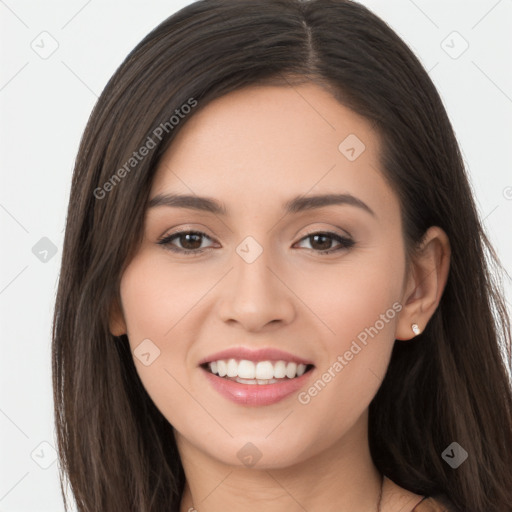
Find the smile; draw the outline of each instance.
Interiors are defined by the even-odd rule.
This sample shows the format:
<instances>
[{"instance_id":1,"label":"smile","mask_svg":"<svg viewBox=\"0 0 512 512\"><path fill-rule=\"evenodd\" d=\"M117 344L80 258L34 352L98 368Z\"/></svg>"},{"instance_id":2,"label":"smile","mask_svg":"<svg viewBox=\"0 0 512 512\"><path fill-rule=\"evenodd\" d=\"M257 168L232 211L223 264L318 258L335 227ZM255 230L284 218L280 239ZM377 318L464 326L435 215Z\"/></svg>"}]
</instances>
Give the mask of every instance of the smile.
<instances>
[{"instance_id":1,"label":"smile","mask_svg":"<svg viewBox=\"0 0 512 512\"><path fill-rule=\"evenodd\" d=\"M276 361L260 361L256 362L244 359L238 360L232 358L227 360L221 359L207 363L207 369L213 374L239 383L253 385L263 385L279 383L284 379L293 379L301 376L313 366L294 362L287 362L282 360Z\"/></svg>"},{"instance_id":2,"label":"smile","mask_svg":"<svg viewBox=\"0 0 512 512\"><path fill-rule=\"evenodd\" d=\"M209 384L217 392L223 397L238 405L251 406L261 406L274 404L296 393L305 386L311 375L315 366L307 360L276 349L268 349L250 350L242 347L219 352L200 361L199 367Z\"/></svg>"}]
</instances>

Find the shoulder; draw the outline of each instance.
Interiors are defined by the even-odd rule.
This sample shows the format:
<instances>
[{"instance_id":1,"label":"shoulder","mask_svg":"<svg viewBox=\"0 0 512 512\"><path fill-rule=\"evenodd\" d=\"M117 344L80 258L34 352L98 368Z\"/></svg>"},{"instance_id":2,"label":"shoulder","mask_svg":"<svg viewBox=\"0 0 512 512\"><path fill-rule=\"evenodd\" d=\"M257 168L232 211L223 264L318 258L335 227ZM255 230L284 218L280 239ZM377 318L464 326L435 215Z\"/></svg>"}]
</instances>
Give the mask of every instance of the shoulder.
<instances>
[{"instance_id":1,"label":"shoulder","mask_svg":"<svg viewBox=\"0 0 512 512\"><path fill-rule=\"evenodd\" d=\"M411 512L460 512L446 495L442 494L440 495L425 497L413 508Z\"/></svg>"},{"instance_id":2,"label":"shoulder","mask_svg":"<svg viewBox=\"0 0 512 512\"><path fill-rule=\"evenodd\" d=\"M387 477L384 477L383 490L383 510L397 510L415 512L463 512L457 508L446 494L434 494L427 496L416 494L398 485Z\"/></svg>"}]
</instances>

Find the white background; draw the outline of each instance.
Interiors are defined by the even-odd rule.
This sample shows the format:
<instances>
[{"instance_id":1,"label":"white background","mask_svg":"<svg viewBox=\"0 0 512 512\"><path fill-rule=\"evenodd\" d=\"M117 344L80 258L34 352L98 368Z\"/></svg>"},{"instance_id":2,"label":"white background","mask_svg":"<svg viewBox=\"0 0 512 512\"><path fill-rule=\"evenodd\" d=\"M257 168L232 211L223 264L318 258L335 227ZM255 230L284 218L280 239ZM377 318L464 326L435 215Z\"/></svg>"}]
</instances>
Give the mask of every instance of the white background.
<instances>
[{"instance_id":1,"label":"white background","mask_svg":"<svg viewBox=\"0 0 512 512\"><path fill-rule=\"evenodd\" d=\"M1 67L0 72L1 185L0 192L1 259L0 266L1 355L0 362L0 512L63 511L53 447L55 443L52 406L50 348L51 318L60 262L64 224L73 165L80 138L93 105L109 78L130 50L154 27L190 1L160 0L115 2L111 0L45 0L0 0ZM510 60L512 47L512 0L394 0L390 1L366 0L361 2L383 18L406 42L419 57L440 92L457 135L469 171L481 218L509 274L512 266L512 246L510 235L512 200L511 146L512 142L512 76ZM32 247L46 236L56 247L56 255L43 262L34 255ZM462 49L463 40L453 35L456 30L470 46L457 58L452 58L445 50L454 53ZM32 47L50 49L58 43L58 49L45 60ZM512 296L507 283L507 297Z\"/></svg>"}]
</instances>

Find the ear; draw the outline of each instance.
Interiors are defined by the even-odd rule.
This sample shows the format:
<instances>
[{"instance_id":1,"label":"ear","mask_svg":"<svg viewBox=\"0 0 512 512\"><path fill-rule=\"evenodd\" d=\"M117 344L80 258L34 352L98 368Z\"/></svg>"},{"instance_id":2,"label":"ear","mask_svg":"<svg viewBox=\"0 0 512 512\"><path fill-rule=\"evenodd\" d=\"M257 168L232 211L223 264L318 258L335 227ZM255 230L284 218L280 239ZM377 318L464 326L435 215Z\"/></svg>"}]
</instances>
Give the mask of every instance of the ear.
<instances>
[{"instance_id":1,"label":"ear","mask_svg":"<svg viewBox=\"0 0 512 512\"><path fill-rule=\"evenodd\" d=\"M399 340L408 340L416 336L411 327L413 323L417 325L422 333L437 308L446 284L449 272L451 251L448 236L440 227L433 226L426 231L419 248L410 264L409 274L406 279L401 303L403 307L399 315L395 337Z\"/></svg>"},{"instance_id":2,"label":"ear","mask_svg":"<svg viewBox=\"0 0 512 512\"><path fill-rule=\"evenodd\" d=\"M113 336L120 336L127 333L126 323L125 322L123 312L118 300L115 298L111 304L109 315L109 330Z\"/></svg>"}]
</instances>

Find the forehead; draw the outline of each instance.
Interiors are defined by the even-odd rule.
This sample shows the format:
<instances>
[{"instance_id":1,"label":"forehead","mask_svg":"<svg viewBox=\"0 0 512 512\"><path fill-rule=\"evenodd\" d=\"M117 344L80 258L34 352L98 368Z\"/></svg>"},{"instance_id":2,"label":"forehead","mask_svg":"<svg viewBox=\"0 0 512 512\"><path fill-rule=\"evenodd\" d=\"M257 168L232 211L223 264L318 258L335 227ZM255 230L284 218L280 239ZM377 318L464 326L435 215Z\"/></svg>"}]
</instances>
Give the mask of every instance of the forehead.
<instances>
[{"instance_id":1,"label":"forehead","mask_svg":"<svg viewBox=\"0 0 512 512\"><path fill-rule=\"evenodd\" d=\"M212 101L196 112L185 123L160 161L152 186L151 197L169 192L217 197L224 203L238 205L270 202L282 205L292 196L319 193L350 193L373 205L375 210L384 209L397 200L379 170L380 139L368 121L341 104L323 88L315 84L308 83L294 86L249 86Z\"/></svg>"}]
</instances>

